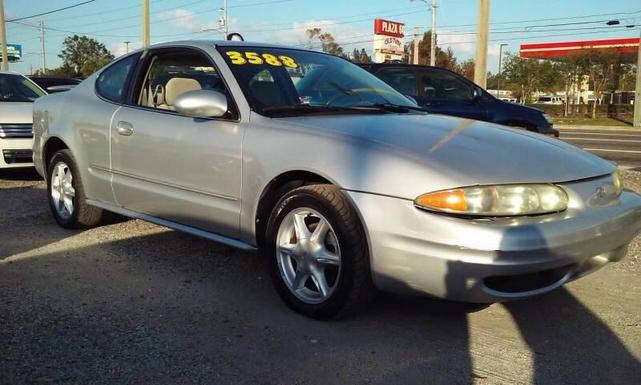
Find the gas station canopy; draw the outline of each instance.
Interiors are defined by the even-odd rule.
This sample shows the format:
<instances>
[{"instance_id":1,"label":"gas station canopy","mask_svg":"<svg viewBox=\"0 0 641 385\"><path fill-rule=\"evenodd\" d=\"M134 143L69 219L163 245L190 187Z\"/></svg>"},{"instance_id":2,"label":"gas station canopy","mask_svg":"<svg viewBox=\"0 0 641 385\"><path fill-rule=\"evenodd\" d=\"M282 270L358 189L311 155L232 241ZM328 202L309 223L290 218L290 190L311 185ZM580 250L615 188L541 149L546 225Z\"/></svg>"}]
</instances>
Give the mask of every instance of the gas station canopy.
<instances>
[{"instance_id":1,"label":"gas station canopy","mask_svg":"<svg viewBox=\"0 0 641 385\"><path fill-rule=\"evenodd\" d=\"M520 56L528 58L553 59L557 58L560 59L563 57L595 50L615 50L633 62L636 61L636 53L640 42L640 38L619 38L615 39L593 40L565 42L524 44L520 45Z\"/></svg>"}]
</instances>

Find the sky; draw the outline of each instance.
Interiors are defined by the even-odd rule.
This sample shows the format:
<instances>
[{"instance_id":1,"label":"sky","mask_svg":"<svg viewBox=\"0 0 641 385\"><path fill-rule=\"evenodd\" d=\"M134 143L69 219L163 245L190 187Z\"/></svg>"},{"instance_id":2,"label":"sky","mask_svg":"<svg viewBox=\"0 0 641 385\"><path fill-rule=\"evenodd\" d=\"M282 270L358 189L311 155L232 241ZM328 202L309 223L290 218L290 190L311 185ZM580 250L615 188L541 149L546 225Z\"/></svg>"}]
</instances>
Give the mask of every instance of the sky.
<instances>
[{"instance_id":1,"label":"sky","mask_svg":"<svg viewBox=\"0 0 641 385\"><path fill-rule=\"evenodd\" d=\"M305 29L317 27L332 34L348 53L355 48L372 51L374 18L382 18L406 23L407 41L412 39L413 27L419 27L425 32L431 25L431 14L426 3L420 0L228 0L229 32L240 32L247 41L268 42L298 46L306 45ZM490 0L490 30L488 56L488 71L497 72L499 45L505 43L504 51L517 53L520 44L527 43L602 39L618 37L638 37L641 23L641 3L637 0ZM65 37L75 33L90 36L103 43L117 57L126 51L125 41L129 41L129 50L139 48L141 40L141 0L95 0L72 9L7 24L8 43L23 44L23 61L9 65L11 70L27 74L41 67L41 48L39 22L43 20L45 28L46 67L52 68L60 65L59 55ZM220 39L224 34L210 29L217 28L223 0L151 0L151 42L191 39ZM437 0L436 25L438 44L441 48L451 47L460 61L474 56L478 0ZM20 18L76 4L87 0L4 0L6 19ZM605 22L612 19L620 20L620 26L607 26ZM636 28L624 28L630 24L637 24Z\"/></svg>"}]
</instances>

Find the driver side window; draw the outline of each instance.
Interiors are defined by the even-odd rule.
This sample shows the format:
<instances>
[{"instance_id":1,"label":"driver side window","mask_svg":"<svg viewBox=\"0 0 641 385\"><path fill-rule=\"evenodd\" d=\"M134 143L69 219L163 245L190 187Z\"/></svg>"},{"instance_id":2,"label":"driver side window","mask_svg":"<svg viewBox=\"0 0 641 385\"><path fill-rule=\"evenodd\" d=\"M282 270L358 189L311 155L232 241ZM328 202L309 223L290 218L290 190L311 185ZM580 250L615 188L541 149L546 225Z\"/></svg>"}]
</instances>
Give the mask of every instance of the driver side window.
<instances>
[{"instance_id":1,"label":"driver side window","mask_svg":"<svg viewBox=\"0 0 641 385\"><path fill-rule=\"evenodd\" d=\"M429 100L462 101L468 102L474 100L474 93L473 88L467 83L454 75L447 72L438 70L428 71L423 70L420 74L422 85L422 93L424 97Z\"/></svg>"},{"instance_id":2,"label":"driver side window","mask_svg":"<svg viewBox=\"0 0 641 385\"><path fill-rule=\"evenodd\" d=\"M143 107L168 111L175 111L175 102L177 97L186 92L204 89L216 91L225 94L230 101L229 94L218 72L211 62L203 55L197 52L189 51L173 51L169 52L161 52L150 56L144 77L136 95L136 104Z\"/></svg>"}]
</instances>

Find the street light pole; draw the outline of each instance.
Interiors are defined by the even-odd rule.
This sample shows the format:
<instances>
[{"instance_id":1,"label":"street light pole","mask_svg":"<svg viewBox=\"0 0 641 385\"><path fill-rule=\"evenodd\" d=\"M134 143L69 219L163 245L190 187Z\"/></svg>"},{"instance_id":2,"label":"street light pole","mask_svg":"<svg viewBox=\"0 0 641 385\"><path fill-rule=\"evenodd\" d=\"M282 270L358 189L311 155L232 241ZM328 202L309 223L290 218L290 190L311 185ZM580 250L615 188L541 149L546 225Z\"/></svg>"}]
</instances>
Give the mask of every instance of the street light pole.
<instances>
[{"instance_id":1,"label":"street light pole","mask_svg":"<svg viewBox=\"0 0 641 385\"><path fill-rule=\"evenodd\" d=\"M225 35L224 39L227 39L228 33L229 35L228 20L228 7L227 0L224 0L224 31Z\"/></svg>"},{"instance_id":2,"label":"street light pole","mask_svg":"<svg viewBox=\"0 0 641 385\"><path fill-rule=\"evenodd\" d=\"M126 45L126 53L130 52L129 51L129 44L132 42L130 41L124 41L124 42Z\"/></svg>"},{"instance_id":3,"label":"street light pole","mask_svg":"<svg viewBox=\"0 0 641 385\"><path fill-rule=\"evenodd\" d=\"M641 127L641 28L640 28L638 48L638 52L636 74L636 78L635 95L634 106L633 125L636 127Z\"/></svg>"},{"instance_id":4,"label":"street light pole","mask_svg":"<svg viewBox=\"0 0 641 385\"><path fill-rule=\"evenodd\" d=\"M504 43L500 44L499 52L498 73L497 91L496 94L497 98L500 97L501 82L502 76L501 68L502 62L502 53L503 47L508 45L507 43Z\"/></svg>"},{"instance_id":5,"label":"street light pole","mask_svg":"<svg viewBox=\"0 0 641 385\"><path fill-rule=\"evenodd\" d=\"M44 21L41 20L39 23L40 25L40 31L41 37L40 35L41 45L41 56L42 54L41 65L42 75L45 75L46 69L46 63L45 42L45 37L44 39L45 34Z\"/></svg>"},{"instance_id":6,"label":"street light pole","mask_svg":"<svg viewBox=\"0 0 641 385\"><path fill-rule=\"evenodd\" d=\"M9 70L8 56L7 47L7 41L5 23L4 7L3 0L0 0L0 44L2 45L1 49L2 53L1 54L2 62L1 69L5 71Z\"/></svg>"},{"instance_id":7,"label":"street light pole","mask_svg":"<svg viewBox=\"0 0 641 385\"><path fill-rule=\"evenodd\" d=\"M430 56L430 65L435 67L436 51L436 8L437 8L436 4L436 0L432 0L432 2L430 6L432 15L431 17L432 21L431 34L431 40L430 49L431 47Z\"/></svg>"}]
</instances>

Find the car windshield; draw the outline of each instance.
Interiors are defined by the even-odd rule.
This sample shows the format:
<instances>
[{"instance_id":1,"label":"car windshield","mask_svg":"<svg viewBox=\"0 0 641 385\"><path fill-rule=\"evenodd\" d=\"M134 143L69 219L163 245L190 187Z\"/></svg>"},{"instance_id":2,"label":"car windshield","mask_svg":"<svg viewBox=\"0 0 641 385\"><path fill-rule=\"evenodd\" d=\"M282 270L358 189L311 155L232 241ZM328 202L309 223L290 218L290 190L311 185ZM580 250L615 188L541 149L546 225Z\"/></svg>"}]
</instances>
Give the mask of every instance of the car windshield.
<instances>
[{"instance_id":1,"label":"car windshield","mask_svg":"<svg viewBox=\"0 0 641 385\"><path fill-rule=\"evenodd\" d=\"M8 74L0 74L0 102L32 102L39 97L46 94L32 82L26 78L20 75Z\"/></svg>"},{"instance_id":2,"label":"car windshield","mask_svg":"<svg viewBox=\"0 0 641 385\"><path fill-rule=\"evenodd\" d=\"M316 113L390 112L407 112L421 109L415 103L370 73L344 59L326 54L302 50L252 47L218 47L238 81L253 110L261 114L271 116L278 114L294 115Z\"/></svg>"}]
</instances>

